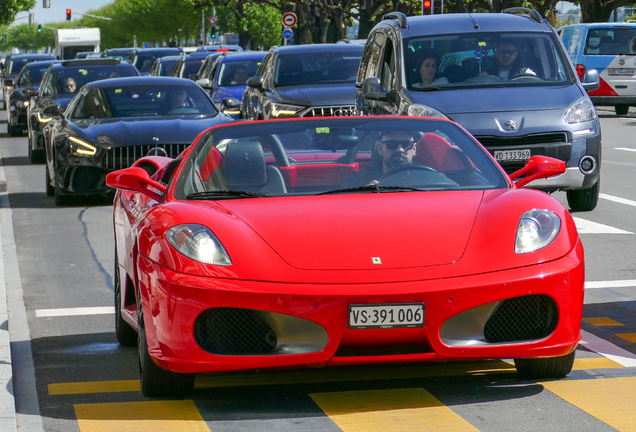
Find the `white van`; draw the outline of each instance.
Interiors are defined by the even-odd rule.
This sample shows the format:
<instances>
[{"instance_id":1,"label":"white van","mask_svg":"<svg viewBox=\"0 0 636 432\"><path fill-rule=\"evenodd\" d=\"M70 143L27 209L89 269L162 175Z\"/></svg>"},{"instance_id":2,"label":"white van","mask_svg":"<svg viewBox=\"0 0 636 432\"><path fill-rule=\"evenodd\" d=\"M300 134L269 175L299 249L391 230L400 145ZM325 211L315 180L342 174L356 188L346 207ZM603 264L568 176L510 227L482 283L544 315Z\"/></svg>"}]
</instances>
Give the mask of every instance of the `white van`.
<instances>
[{"instance_id":1,"label":"white van","mask_svg":"<svg viewBox=\"0 0 636 432\"><path fill-rule=\"evenodd\" d=\"M99 28L72 28L70 29L57 29L55 36L55 53L58 59L65 60L76 58L77 53L84 52L89 52L96 53L100 52L100 45L101 37Z\"/></svg>"}]
</instances>

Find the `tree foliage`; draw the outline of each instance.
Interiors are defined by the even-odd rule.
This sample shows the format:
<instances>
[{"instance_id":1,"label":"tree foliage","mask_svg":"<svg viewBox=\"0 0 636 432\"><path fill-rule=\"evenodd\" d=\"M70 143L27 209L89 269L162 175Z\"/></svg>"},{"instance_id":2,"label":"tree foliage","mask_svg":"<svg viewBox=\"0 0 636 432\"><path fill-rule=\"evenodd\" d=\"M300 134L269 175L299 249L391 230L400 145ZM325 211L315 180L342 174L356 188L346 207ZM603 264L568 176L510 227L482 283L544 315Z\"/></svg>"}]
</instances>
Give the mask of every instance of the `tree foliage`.
<instances>
[{"instance_id":1,"label":"tree foliage","mask_svg":"<svg viewBox=\"0 0 636 432\"><path fill-rule=\"evenodd\" d=\"M21 12L27 11L31 9L35 6L36 0L0 0L0 25L8 25L14 22L16 15Z\"/></svg>"}]
</instances>

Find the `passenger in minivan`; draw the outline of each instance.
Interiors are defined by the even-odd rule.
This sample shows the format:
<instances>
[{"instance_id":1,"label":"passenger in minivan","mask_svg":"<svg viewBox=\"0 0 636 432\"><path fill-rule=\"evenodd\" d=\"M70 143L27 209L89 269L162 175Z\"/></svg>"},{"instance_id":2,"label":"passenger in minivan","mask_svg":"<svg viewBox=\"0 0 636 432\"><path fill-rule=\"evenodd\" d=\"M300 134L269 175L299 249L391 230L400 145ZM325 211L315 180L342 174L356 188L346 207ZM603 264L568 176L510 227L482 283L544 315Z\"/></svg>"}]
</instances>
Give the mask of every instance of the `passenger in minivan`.
<instances>
[{"instance_id":1,"label":"passenger in minivan","mask_svg":"<svg viewBox=\"0 0 636 432\"><path fill-rule=\"evenodd\" d=\"M448 84L449 82L446 77L435 78L440 60L440 56L438 52L434 50L423 50L419 56L419 62L415 63L420 65L418 70L421 80L419 83L414 83L412 87L421 88L433 85L442 84Z\"/></svg>"}]
</instances>

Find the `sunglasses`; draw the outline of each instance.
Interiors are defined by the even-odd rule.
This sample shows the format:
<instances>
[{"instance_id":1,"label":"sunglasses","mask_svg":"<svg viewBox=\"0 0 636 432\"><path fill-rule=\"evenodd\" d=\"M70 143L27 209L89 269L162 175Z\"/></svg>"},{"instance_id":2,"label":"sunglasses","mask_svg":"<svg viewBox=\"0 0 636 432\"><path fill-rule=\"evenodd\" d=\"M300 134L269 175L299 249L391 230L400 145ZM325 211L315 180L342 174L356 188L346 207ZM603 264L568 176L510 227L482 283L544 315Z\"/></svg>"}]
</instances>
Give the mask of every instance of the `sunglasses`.
<instances>
[{"instance_id":1,"label":"sunglasses","mask_svg":"<svg viewBox=\"0 0 636 432\"><path fill-rule=\"evenodd\" d=\"M394 151L401 147L406 151L411 150L415 144L414 141L410 140L388 140L384 141L381 141L388 149Z\"/></svg>"},{"instance_id":2,"label":"sunglasses","mask_svg":"<svg viewBox=\"0 0 636 432\"><path fill-rule=\"evenodd\" d=\"M498 50L498 52L502 55L512 55L516 53L518 51L516 50Z\"/></svg>"}]
</instances>

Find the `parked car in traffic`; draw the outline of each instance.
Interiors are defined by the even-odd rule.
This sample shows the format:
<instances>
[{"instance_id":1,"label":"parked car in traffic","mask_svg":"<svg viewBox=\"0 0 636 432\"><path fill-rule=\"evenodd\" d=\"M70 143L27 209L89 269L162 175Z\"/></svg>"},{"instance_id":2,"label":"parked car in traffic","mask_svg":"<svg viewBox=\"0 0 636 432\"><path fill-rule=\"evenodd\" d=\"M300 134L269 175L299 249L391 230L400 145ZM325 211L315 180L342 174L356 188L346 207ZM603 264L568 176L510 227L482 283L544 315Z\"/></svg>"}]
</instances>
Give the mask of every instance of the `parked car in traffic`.
<instances>
[{"instance_id":1,"label":"parked car in traffic","mask_svg":"<svg viewBox=\"0 0 636 432\"><path fill-rule=\"evenodd\" d=\"M177 61L172 70L171 76L179 78L194 79L198 79L201 68L205 60L211 53L206 52L194 52L190 54L181 56Z\"/></svg>"},{"instance_id":2,"label":"parked car in traffic","mask_svg":"<svg viewBox=\"0 0 636 432\"><path fill-rule=\"evenodd\" d=\"M598 71L600 80L600 87L588 93L592 101L597 106L613 106L617 115L622 116L627 114L630 106L636 106L636 23L596 23L571 25L560 28L558 32L562 39L569 57L573 64L578 75L581 80L588 69L594 69Z\"/></svg>"},{"instance_id":3,"label":"parked car in traffic","mask_svg":"<svg viewBox=\"0 0 636 432\"><path fill-rule=\"evenodd\" d=\"M190 80L160 77L122 78L91 82L83 87L63 112L57 105L45 108L44 112L53 118L45 133L46 173L46 194L54 196L57 206L68 202L70 197L108 194L110 190L105 183L105 176L111 171L129 167L142 157L151 154L175 158L189 145L199 133L209 127L231 121L231 119L218 111L206 92Z\"/></svg>"},{"instance_id":4,"label":"parked car in traffic","mask_svg":"<svg viewBox=\"0 0 636 432\"><path fill-rule=\"evenodd\" d=\"M247 79L247 87L242 97L240 108L241 118L254 120L275 118L296 117L347 116L354 114L355 81L364 46L357 44L313 44L272 48L261 63L256 76Z\"/></svg>"},{"instance_id":5,"label":"parked car in traffic","mask_svg":"<svg viewBox=\"0 0 636 432\"><path fill-rule=\"evenodd\" d=\"M152 76L171 76L174 68L177 62L182 56L180 55L178 56L170 56L160 57L155 60L150 70L149 75Z\"/></svg>"},{"instance_id":6,"label":"parked car in traffic","mask_svg":"<svg viewBox=\"0 0 636 432\"><path fill-rule=\"evenodd\" d=\"M45 61L31 62L24 66L14 83L14 89L9 95L8 102L8 112L7 117L8 131L10 136L16 136L24 133L28 131L28 122L27 118L28 108L33 98L37 93L41 80L51 64L59 62L58 60L49 60Z\"/></svg>"},{"instance_id":7,"label":"parked car in traffic","mask_svg":"<svg viewBox=\"0 0 636 432\"><path fill-rule=\"evenodd\" d=\"M198 51L215 52L228 52L230 51L237 52L243 51L243 48L238 45L227 45L222 44L218 45L204 46L198 48Z\"/></svg>"},{"instance_id":8,"label":"parked car in traffic","mask_svg":"<svg viewBox=\"0 0 636 432\"><path fill-rule=\"evenodd\" d=\"M152 65L157 58L167 56L181 55L182 53L181 49L177 48L142 48L138 49L135 49L130 58L131 63L137 68L142 75L149 75Z\"/></svg>"},{"instance_id":9,"label":"parked car in traffic","mask_svg":"<svg viewBox=\"0 0 636 432\"><path fill-rule=\"evenodd\" d=\"M90 82L117 77L140 76L138 71L130 62L113 59L91 59L89 60L69 60L51 65L43 78L37 94L29 105L27 116L28 124L28 144L30 160L33 164L42 161L44 157L44 147L43 130L53 118L43 112L45 108L53 106L58 107L59 111L63 111L82 86Z\"/></svg>"},{"instance_id":10,"label":"parked car in traffic","mask_svg":"<svg viewBox=\"0 0 636 432\"><path fill-rule=\"evenodd\" d=\"M388 13L369 35L356 81L356 112L365 115L385 114L440 117L452 119L467 129L485 146L509 173L519 170L532 155L546 155L567 161L567 171L561 175L533 182L530 186L549 192L564 190L571 209L575 211L591 211L597 206L600 187L601 153L601 131L598 116L587 92L599 87L597 71L589 70L579 80L554 29L538 12L525 8L510 8L500 13L454 14L408 17L398 12Z\"/></svg>"},{"instance_id":11,"label":"parked car in traffic","mask_svg":"<svg viewBox=\"0 0 636 432\"><path fill-rule=\"evenodd\" d=\"M4 108L8 110L8 106L7 102L11 93L14 89L14 82L17 77L24 66L29 63L39 61L55 60L54 56L50 54L21 54L17 55L7 56L3 73L2 86Z\"/></svg>"},{"instance_id":12,"label":"parked car in traffic","mask_svg":"<svg viewBox=\"0 0 636 432\"><path fill-rule=\"evenodd\" d=\"M291 368L386 363L512 359L522 379L562 378L572 370L580 332L584 293L584 250L571 214L559 201L546 193L520 187L533 179L557 175L565 170L565 162L545 156L532 156L521 170L508 176L491 155L464 129L449 120L388 115L384 117L323 117L220 125L204 132L178 159L148 155L129 168L107 174L107 185L118 189L113 206L115 233L115 330L119 343L137 347L141 390L148 397L183 395L193 390L196 374ZM377 175L375 184L345 185L350 176ZM408 154L409 162L389 155Z\"/></svg>"},{"instance_id":13,"label":"parked car in traffic","mask_svg":"<svg viewBox=\"0 0 636 432\"><path fill-rule=\"evenodd\" d=\"M200 77L196 82L208 91L219 109L238 120L240 112L239 107L242 96L246 88L246 83L248 78L256 75L258 69L263 59L267 53L262 51L252 51L248 52L229 52L221 54L216 58L209 71L204 77ZM233 100L226 100L229 98Z\"/></svg>"},{"instance_id":14,"label":"parked car in traffic","mask_svg":"<svg viewBox=\"0 0 636 432\"><path fill-rule=\"evenodd\" d=\"M101 58L112 58L120 60L130 60L136 48L115 48L113 49L108 49L101 53Z\"/></svg>"}]
</instances>

